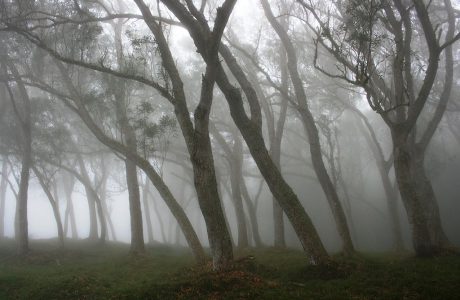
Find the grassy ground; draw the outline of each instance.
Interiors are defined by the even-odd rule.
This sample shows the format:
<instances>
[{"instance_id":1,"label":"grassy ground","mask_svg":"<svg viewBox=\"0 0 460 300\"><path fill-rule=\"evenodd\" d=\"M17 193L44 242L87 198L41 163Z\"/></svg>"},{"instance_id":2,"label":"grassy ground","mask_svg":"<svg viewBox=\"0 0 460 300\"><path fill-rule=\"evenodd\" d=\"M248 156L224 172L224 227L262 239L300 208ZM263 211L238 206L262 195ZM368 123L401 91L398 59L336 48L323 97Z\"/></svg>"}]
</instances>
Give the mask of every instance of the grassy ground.
<instances>
[{"instance_id":1,"label":"grassy ground","mask_svg":"<svg viewBox=\"0 0 460 300\"><path fill-rule=\"evenodd\" d=\"M221 273L211 272L209 266L199 267L194 265L193 259L187 250L163 246L149 248L147 255L140 257L129 257L127 246L111 244L101 248L82 241L69 243L67 252L60 252L48 241L32 242L33 251L26 259L14 256L14 242L3 240L0 244L0 299L208 299L460 299L460 256L445 256L432 259L416 259L406 255L361 255L352 259L334 258L334 263L327 267L308 266L305 256L299 251L270 249L246 250L236 254L241 257L229 271Z\"/></svg>"}]
</instances>

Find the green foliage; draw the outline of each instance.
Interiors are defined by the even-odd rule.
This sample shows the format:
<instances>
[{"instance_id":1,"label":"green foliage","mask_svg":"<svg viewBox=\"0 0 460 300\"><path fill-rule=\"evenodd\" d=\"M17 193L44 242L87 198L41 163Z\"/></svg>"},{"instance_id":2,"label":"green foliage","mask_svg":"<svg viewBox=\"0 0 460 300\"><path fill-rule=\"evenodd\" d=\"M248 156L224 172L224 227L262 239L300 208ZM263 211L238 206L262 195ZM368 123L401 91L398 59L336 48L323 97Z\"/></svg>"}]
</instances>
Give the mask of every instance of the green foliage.
<instances>
[{"instance_id":1,"label":"green foliage","mask_svg":"<svg viewBox=\"0 0 460 300\"><path fill-rule=\"evenodd\" d=\"M14 242L4 242L0 249L0 299L457 299L460 286L460 256L445 256L432 259L417 259L407 255L360 255L354 258L335 257L332 263L326 266L309 266L303 252L291 250L253 249L240 252L234 265L224 272L211 272L210 264L200 267L194 265L192 256L187 249L158 246L149 248L146 255L139 257L128 257L129 245L113 244L102 247L82 241L68 241L66 252L57 252L49 242L32 242L33 253L25 258L14 257Z\"/></svg>"},{"instance_id":2,"label":"green foliage","mask_svg":"<svg viewBox=\"0 0 460 300\"><path fill-rule=\"evenodd\" d=\"M135 108L133 112L134 117L132 121L133 127L136 131L138 136L138 147L143 151L145 156L148 156L161 149L165 149L169 143L169 137L177 135L177 123L175 117L167 114L161 114L158 120L154 120L155 113L155 109L149 101L141 101Z\"/></svg>"}]
</instances>

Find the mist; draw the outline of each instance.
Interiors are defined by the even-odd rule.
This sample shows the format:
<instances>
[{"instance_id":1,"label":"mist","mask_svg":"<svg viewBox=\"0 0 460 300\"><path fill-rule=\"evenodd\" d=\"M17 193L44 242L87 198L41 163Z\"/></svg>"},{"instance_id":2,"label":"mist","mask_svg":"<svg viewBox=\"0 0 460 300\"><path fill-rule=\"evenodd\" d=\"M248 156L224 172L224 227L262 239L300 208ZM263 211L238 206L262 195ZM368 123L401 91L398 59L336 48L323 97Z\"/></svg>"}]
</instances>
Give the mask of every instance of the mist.
<instances>
[{"instance_id":1,"label":"mist","mask_svg":"<svg viewBox=\"0 0 460 300\"><path fill-rule=\"evenodd\" d=\"M396 259L396 266L422 262L440 270L457 265L460 242L460 159L459 2L455 0L418 1L212 0L169 1L119 0L1 0L0 7L0 287L3 273L21 263L25 275L37 260L66 268L75 263L93 265L83 257L96 256L114 266L128 258L127 268L135 270L140 259L148 266L179 260L178 266L164 267L164 272L190 273L181 269L193 265L207 274L222 285L233 270L241 270L244 282L262 282L272 286L264 268L277 270L275 298L314 295L307 279L330 274L334 278L373 277L355 266L357 259L370 266L377 261L387 268L386 259ZM233 292L247 293L245 288L232 287L202 291L194 281L189 289L173 280L154 296L154 289L138 272L143 288L125 287L134 293L126 297L114 287L102 297L98 286L77 297L103 298L179 298L236 297ZM271 298L262 287L250 286L245 298ZM446 282L439 297L454 296ZM160 278L175 278L165 273L150 271ZM289 291L286 284L294 282L299 291ZM103 279L101 268L90 275ZM60 288L56 299L68 298ZM307 275L284 280L297 272ZM371 296L364 291L358 293L364 300ZM424 260L447 256L446 261ZM453 275L437 280L449 282ZM404 292L395 287L393 296Z\"/></svg>"}]
</instances>

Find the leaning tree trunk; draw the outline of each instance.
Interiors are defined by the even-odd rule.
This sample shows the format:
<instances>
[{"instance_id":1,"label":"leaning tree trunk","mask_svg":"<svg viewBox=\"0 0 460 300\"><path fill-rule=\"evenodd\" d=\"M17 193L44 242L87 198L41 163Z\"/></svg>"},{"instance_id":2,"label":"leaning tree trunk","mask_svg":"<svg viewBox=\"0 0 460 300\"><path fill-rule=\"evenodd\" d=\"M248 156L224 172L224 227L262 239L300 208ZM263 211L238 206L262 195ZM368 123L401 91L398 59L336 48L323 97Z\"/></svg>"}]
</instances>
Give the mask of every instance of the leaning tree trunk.
<instances>
[{"instance_id":1,"label":"leaning tree trunk","mask_svg":"<svg viewBox=\"0 0 460 300\"><path fill-rule=\"evenodd\" d=\"M312 264L322 264L329 262L329 257L311 220L305 211L298 198L291 188L284 179L271 158L264 142L259 121L250 119L246 114L240 89L234 87L230 82L223 68L220 67L216 80L219 87L225 96L229 105L232 118L237 126L247 144L251 154L268 185L272 193L280 204L290 221L301 243L308 255ZM244 80L245 78L244 74L230 52L225 46L221 45L220 51L226 62L233 74L238 74L239 79ZM253 107L254 116L258 114ZM256 105L253 101L251 105ZM246 87L245 83L241 84Z\"/></svg>"}]
</instances>

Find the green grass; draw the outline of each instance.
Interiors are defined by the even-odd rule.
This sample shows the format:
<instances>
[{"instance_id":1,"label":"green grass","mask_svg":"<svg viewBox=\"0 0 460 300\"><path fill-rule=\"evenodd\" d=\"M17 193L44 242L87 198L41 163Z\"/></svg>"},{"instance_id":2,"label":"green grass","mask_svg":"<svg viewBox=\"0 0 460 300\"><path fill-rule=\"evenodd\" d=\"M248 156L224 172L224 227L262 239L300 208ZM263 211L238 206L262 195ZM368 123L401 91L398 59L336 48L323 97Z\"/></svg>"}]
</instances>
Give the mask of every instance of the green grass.
<instances>
[{"instance_id":1,"label":"green grass","mask_svg":"<svg viewBox=\"0 0 460 300\"><path fill-rule=\"evenodd\" d=\"M295 250L251 249L237 253L238 257L254 256L254 259L240 259L226 272L212 272L209 265L200 267L196 266L189 250L162 246L148 248L146 256L134 257L128 255L128 246L119 244L111 244L101 247L82 241L68 243L68 250L64 252L58 251L50 241L34 241L31 246L34 250L27 258L14 256L14 242L2 241L0 245L0 299L223 299L460 299L460 256L446 256L430 259L417 259L407 255L381 255L361 254L351 259L335 256L332 265L325 267L309 266L303 253Z\"/></svg>"}]
</instances>

